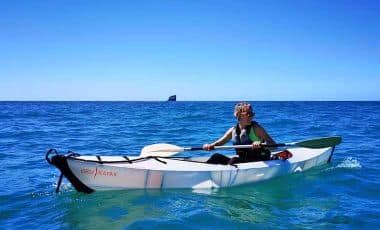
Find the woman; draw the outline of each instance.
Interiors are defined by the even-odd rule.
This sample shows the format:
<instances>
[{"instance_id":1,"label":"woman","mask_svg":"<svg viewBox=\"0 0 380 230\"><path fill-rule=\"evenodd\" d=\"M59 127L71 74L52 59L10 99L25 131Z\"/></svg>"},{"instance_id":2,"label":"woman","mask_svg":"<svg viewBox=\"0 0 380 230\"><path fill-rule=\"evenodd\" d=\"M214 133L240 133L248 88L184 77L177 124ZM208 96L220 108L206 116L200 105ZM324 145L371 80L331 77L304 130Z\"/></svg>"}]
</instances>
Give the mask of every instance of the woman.
<instances>
[{"instance_id":1,"label":"woman","mask_svg":"<svg viewBox=\"0 0 380 230\"><path fill-rule=\"evenodd\" d=\"M214 142L210 144L204 144L203 149L208 151L214 149L215 146L220 146L225 144L232 139L233 145L252 145L252 149L236 149L237 157L230 158L225 156L221 154L215 154L211 156L207 163L218 164L231 164L249 162L269 160L270 158L270 151L260 146L263 143L271 145L276 143L267 133L263 127L253 120L255 113L254 113L250 104L242 102L235 106L234 116L237 118L238 122L236 126L232 127L225 133L223 137Z\"/></svg>"}]
</instances>

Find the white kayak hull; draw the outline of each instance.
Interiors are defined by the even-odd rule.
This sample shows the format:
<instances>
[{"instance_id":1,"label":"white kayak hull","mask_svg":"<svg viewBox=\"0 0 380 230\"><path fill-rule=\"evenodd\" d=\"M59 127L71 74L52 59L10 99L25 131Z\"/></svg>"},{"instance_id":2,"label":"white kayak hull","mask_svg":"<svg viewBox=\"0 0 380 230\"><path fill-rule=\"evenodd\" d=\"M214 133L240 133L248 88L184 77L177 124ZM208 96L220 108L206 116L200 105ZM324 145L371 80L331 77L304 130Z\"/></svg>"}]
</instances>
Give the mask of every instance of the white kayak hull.
<instances>
[{"instance_id":1,"label":"white kayak hull","mask_svg":"<svg viewBox=\"0 0 380 230\"><path fill-rule=\"evenodd\" d=\"M334 147L317 149L299 148L287 149L292 153L292 157L286 160L275 160L244 163L234 165L221 165L209 164L198 162L207 158L188 159L164 158L159 157L155 158L145 158L137 161L138 157L108 156L65 156L59 155L61 163L58 163L54 156L52 160L53 164L58 167L79 192L91 192L97 190L140 189L158 189L181 188L204 189L235 186L263 181L276 177L302 171L328 163L332 156Z\"/></svg>"}]
</instances>

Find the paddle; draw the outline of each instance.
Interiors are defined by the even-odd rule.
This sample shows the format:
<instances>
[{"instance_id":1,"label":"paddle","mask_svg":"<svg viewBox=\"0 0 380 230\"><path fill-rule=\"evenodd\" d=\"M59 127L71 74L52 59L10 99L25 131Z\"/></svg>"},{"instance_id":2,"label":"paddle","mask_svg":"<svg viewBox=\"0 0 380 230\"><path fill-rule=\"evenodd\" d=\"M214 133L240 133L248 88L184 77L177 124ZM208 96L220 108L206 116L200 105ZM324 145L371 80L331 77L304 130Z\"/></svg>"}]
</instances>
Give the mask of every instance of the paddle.
<instances>
[{"instance_id":1,"label":"paddle","mask_svg":"<svg viewBox=\"0 0 380 230\"><path fill-rule=\"evenodd\" d=\"M203 147L181 147L171 144L162 143L158 144L154 144L150 145L144 147L141 152L140 157L155 156L159 156L166 157L174 155L180 152L187 151L203 150ZM310 148L322 148L335 146L341 143L341 136L334 136L332 137L325 137L319 138L300 141L298 142L282 143L270 145L262 144L261 147L273 147L292 146L296 146ZM221 149L235 149L248 148L252 148L252 145L236 145L232 146L215 146L214 150Z\"/></svg>"}]
</instances>

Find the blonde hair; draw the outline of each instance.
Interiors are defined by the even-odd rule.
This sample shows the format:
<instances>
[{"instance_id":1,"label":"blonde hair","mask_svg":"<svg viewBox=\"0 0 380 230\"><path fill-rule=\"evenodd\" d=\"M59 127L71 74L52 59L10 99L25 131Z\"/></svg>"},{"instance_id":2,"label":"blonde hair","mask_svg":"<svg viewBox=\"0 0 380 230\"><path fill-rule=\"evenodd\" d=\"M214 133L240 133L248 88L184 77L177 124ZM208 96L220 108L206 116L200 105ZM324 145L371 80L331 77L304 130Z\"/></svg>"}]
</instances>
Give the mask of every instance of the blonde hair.
<instances>
[{"instance_id":1,"label":"blonde hair","mask_svg":"<svg viewBox=\"0 0 380 230\"><path fill-rule=\"evenodd\" d=\"M251 105L249 103L245 102L241 102L237 104L236 104L234 112L234 116L236 117L240 117L238 116L243 112L248 112L250 116L253 116L254 114L254 112Z\"/></svg>"}]
</instances>

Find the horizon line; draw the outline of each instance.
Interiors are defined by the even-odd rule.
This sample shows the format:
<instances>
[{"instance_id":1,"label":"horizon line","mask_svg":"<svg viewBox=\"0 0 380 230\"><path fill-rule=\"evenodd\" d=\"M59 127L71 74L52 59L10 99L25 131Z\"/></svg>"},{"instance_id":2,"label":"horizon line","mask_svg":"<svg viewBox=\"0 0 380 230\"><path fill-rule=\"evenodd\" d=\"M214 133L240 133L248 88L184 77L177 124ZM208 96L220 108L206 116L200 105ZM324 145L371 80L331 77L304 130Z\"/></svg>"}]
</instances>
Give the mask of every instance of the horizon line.
<instances>
[{"instance_id":1,"label":"horizon line","mask_svg":"<svg viewBox=\"0 0 380 230\"><path fill-rule=\"evenodd\" d=\"M379 102L380 100L179 100L175 101L161 100L35 100L31 99L33 100L0 100L0 102L167 102L171 103L182 102L239 102L243 101L252 102Z\"/></svg>"}]
</instances>

